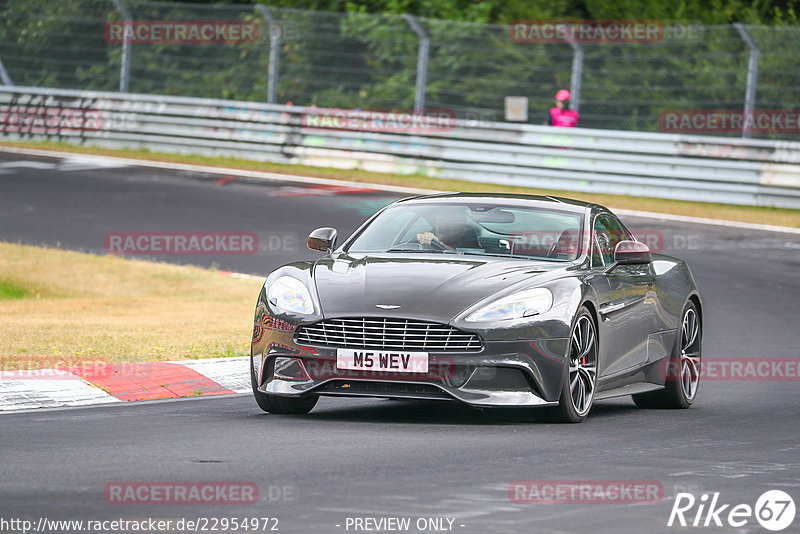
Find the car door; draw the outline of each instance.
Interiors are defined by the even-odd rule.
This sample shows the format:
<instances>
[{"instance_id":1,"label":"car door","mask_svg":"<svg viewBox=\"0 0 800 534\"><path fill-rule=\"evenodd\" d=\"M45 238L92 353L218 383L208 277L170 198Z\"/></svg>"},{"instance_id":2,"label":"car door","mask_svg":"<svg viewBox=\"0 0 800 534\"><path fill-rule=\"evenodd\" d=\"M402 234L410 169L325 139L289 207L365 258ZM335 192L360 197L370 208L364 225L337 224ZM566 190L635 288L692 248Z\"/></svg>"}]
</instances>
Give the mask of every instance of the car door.
<instances>
[{"instance_id":1,"label":"car door","mask_svg":"<svg viewBox=\"0 0 800 534\"><path fill-rule=\"evenodd\" d=\"M614 261L615 246L622 240L633 240L632 235L617 218L609 214L600 214L595 217L592 236L593 246L592 262L595 267L602 267L598 274L600 285L606 290L598 293L601 339L601 350L605 355L605 363L599 371L607 378L643 365L647 360L647 341L652 329L653 315L656 311L654 299L650 298L655 280L651 265L618 265L609 270Z\"/></svg>"}]
</instances>

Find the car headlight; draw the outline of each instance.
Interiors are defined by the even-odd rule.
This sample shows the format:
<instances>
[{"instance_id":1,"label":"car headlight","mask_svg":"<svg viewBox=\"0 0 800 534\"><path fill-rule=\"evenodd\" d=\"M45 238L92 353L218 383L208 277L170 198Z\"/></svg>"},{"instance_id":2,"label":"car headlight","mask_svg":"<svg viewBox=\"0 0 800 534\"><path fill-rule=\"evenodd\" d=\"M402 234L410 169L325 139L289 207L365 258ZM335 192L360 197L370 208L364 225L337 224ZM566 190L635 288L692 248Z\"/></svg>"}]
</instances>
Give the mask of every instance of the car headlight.
<instances>
[{"instance_id":1,"label":"car headlight","mask_svg":"<svg viewBox=\"0 0 800 534\"><path fill-rule=\"evenodd\" d=\"M289 312L306 315L312 314L314 311L313 301L310 292L304 283L290 276L281 276L274 281L269 287L267 293L267 298L271 304Z\"/></svg>"},{"instance_id":2,"label":"car headlight","mask_svg":"<svg viewBox=\"0 0 800 534\"><path fill-rule=\"evenodd\" d=\"M524 318L543 313L551 308L553 300L551 291L545 288L537 288L519 292L497 300L466 316L465 321L472 322L489 322Z\"/></svg>"}]
</instances>

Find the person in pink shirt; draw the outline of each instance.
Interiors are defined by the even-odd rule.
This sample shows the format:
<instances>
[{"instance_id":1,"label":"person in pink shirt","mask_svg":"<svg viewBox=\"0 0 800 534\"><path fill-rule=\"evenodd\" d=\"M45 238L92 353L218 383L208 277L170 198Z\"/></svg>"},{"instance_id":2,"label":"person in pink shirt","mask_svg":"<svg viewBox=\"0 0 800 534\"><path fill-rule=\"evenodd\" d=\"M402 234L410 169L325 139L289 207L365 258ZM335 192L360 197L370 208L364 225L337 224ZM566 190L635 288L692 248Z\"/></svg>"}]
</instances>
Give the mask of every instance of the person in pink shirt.
<instances>
[{"instance_id":1,"label":"person in pink shirt","mask_svg":"<svg viewBox=\"0 0 800 534\"><path fill-rule=\"evenodd\" d=\"M558 91L555 97L555 107L550 109L546 124L559 127L575 127L579 119L579 115L577 111L569 109L570 91L563 89Z\"/></svg>"}]
</instances>

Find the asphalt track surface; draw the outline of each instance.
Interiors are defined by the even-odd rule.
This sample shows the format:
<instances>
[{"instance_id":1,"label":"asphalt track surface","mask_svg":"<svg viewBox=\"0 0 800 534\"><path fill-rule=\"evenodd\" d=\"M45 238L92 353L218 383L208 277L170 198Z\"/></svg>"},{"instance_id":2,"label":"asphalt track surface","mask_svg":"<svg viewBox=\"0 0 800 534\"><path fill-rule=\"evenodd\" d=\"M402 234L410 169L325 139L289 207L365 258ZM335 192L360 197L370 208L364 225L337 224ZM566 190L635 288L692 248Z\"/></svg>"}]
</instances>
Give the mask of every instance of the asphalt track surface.
<instances>
[{"instance_id":1,"label":"asphalt track surface","mask_svg":"<svg viewBox=\"0 0 800 534\"><path fill-rule=\"evenodd\" d=\"M610 533L729 531L733 528L666 527L676 493L687 490L697 496L719 492L719 503L753 505L764 491L781 488L800 505L800 381L747 380L702 382L695 406L683 411L641 411L626 397L597 403L586 422L577 426L546 423L535 411L475 410L452 403L323 398L308 417L263 414L248 395L13 413L0 416L0 518L104 520L123 518L278 518L279 532L315 533L368 532L347 527L348 518L410 517L413 533L417 517L451 518L453 533L585 532ZM250 232L287 239L256 254L161 256L154 259L263 275L286 261L316 257L302 246L308 231L319 226L335 226L346 236L373 211L399 196L383 192L338 194L291 182L248 183L241 180L219 182L221 176L133 167L100 167L90 162L0 154L0 240L102 253L108 232ZM688 260L705 301L704 358L797 358L800 339L797 308L800 295L800 235L623 217L631 229L659 236L665 251ZM104 485L121 481L250 481L259 485L259 503L250 505L110 505L104 499ZM521 480L587 480L656 481L664 487L663 498L655 504L517 504L509 499L509 484ZM740 532L768 532L751 517ZM799 518L784 532L800 532ZM697 506L685 516L692 521Z\"/></svg>"}]
</instances>

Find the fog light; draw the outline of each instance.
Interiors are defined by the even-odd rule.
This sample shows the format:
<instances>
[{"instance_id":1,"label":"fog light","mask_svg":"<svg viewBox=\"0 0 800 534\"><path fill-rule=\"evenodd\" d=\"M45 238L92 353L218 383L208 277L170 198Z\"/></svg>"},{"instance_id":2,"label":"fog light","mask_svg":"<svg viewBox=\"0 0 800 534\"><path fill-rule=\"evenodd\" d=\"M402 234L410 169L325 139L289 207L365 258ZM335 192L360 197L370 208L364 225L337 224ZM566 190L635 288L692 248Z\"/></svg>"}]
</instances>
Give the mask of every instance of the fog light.
<instances>
[{"instance_id":1,"label":"fog light","mask_svg":"<svg viewBox=\"0 0 800 534\"><path fill-rule=\"evenodd\" d=\"M296 358L276 357L274 365L274 378L286 380L310 380L302 361L302 360Z\"/></svg>"},{"instance_id":2,"label":"fog light","mask_svg":"<svg viewBox=\"0 0 800 534\"><path fill-rule=\"evenodd\" d=\"M472 366L461 365L463 366L456 366L453 371L446 375L447 382L450 386L459 388L465 384L475 368Z\"/></svg>"}]
</instances>

